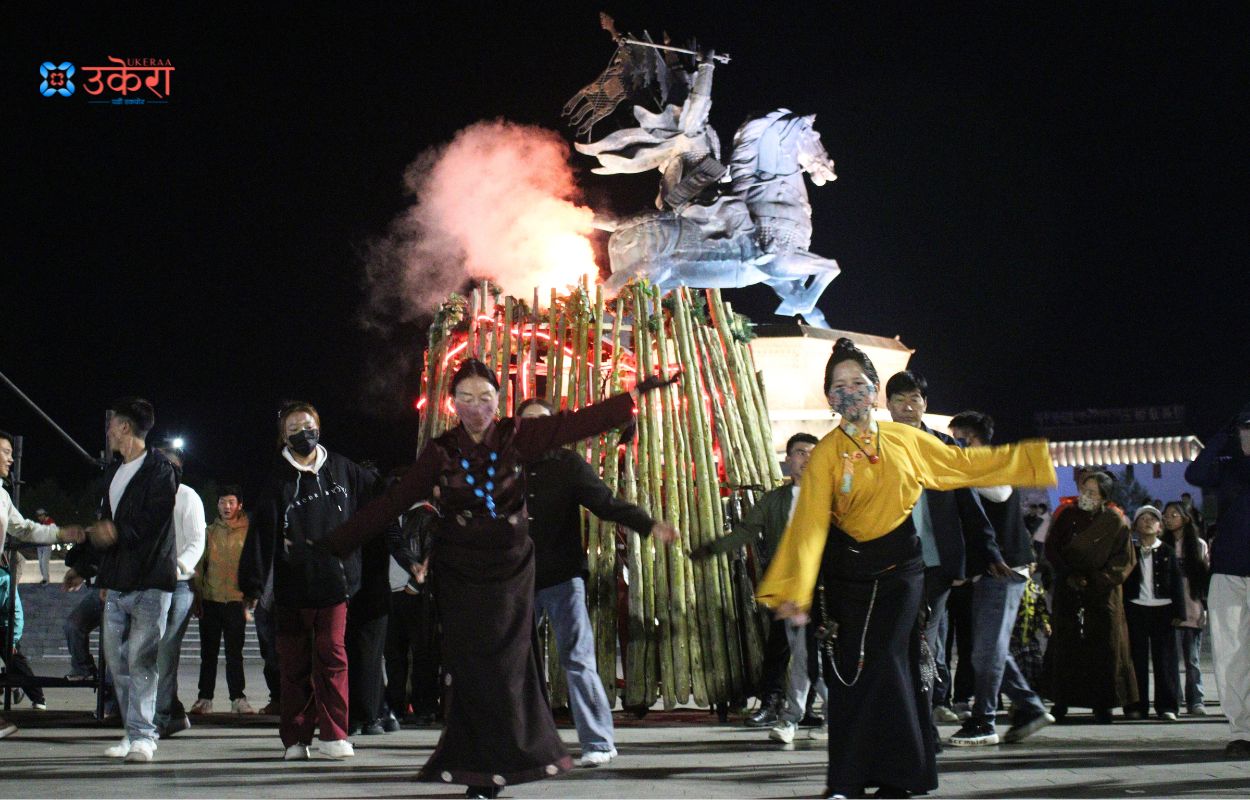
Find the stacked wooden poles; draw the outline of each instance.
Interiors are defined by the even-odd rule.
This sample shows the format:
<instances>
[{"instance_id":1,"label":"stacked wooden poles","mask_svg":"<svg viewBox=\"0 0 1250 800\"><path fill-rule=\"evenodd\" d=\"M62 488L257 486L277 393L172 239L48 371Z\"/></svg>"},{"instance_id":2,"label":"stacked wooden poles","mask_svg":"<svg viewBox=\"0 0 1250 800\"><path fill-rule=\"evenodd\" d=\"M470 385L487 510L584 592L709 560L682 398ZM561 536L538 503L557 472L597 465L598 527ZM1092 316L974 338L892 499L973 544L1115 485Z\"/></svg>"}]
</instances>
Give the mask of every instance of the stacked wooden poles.
<instances>
[{"instance_id":1,"label":"stacked wooden poles","mask_svg":"<svg viewBox=\"0 0 1250 800\"><path fill-rule=\"evenodd\" d=\"M598 671L610 704L614 704L617 694L616 674L617 640L616 525L604 522L586 513L587 546L590 577L587 593L595 642ZM591 373L590 397L592 401L602 399L621 390L619 378L621 326L624 300L617 300L612 325L610 359L606 380L602 380L603 366L600 355L605 323L605 303L601 287L596 291L596 311L588 351L595 356ZM617 447L618 435L611 434L595 439L590 464L601 471L605 484L616 494L619 488L619 456Z\"/></svg>"},{"instance_id":2,"label":"stacked wooden poles","mask_svg":"<svg viewBox=\"0 0 1250 800\"><path fill-rule=\"evenodd\" d=\"M628 588L628 641L623 702L630 707L649 707L659 698L667 708L693 700L697 705L726 704L744 697L761 661L762 628L746 574L727 554L691 560L689 552L726 534L725 495L771 488L779 481L762 390L738 319L714 290L701 297L681 288L662 300L651 285L632 284L610 303L583 284L564 299L553 294L545 312L539 312L537 292L530 308L508 296L497 302L486 287L446 304L432 324L421 389L424 412L418 436L421 447L455 421L446 404L449 378L464 357L475 354L496 371L501 383L501 414L508 417L523 398L542 396L559 408L578 408L623 390L650 373L668 377L678 367L684 372L681 383L645 395L640 405L636 438L628 447L618 445L619 431L573 445L617 494L644 507L654 518L672 521L683 534L678 544L666 546L584 514L584 539L590 570L587 590L600 676L610 699L616 700L618 540L622 541ZM552 639L547 650L553 703L564 703L565 686Z\"/></svg>"}]
</instances>

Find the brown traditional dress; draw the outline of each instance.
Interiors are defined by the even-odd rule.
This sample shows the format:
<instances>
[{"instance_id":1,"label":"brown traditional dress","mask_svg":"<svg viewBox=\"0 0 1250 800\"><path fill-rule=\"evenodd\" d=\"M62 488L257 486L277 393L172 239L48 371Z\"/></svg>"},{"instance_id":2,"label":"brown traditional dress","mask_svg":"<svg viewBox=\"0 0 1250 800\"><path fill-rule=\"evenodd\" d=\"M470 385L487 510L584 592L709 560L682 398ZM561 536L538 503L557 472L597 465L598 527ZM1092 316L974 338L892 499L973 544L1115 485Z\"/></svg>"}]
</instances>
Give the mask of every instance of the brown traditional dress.
<instances>
[{"instance_id":1,"label":"brown traditional dress","mask_svg":"<svg viewBox=\"0 0 1250 800\"><path fill-rule=\"evenodd\" d=\"M1138 690L1131 660L1121 587L1137 562L1129 528L1121 513L1109 508L1089 513L1074 505L1061 509L1053 522L1045 544L1046 556L1055 569L1052 632L1046 655L1046 670L1051 698L1056 705L1108 710L1137 703ZM1083 578L1086 586L1074 586Z\"/></svg>"},{"instance_id":2,"label":"brown traditional dress","mask_svg":"<svg viewBox=\"0 0 1250 800\"><path fill-rule=\"evenodd\" d=\"M460 425L430 442L403 479L331 535L329 545L334 552L349 551L382 532L414 502L434 497L441 514L435 529L431 571L443 634L445 726L438 745L417 778L422 781L499 787L543 779L568 771L573 763L558 735L548 704L534 641L534 563L522 463L550 450L624 424L632 419L633 402L627 393L574 412L528 419L508 418L494 422L476 443Z\"/></svg>"}]
</instances>

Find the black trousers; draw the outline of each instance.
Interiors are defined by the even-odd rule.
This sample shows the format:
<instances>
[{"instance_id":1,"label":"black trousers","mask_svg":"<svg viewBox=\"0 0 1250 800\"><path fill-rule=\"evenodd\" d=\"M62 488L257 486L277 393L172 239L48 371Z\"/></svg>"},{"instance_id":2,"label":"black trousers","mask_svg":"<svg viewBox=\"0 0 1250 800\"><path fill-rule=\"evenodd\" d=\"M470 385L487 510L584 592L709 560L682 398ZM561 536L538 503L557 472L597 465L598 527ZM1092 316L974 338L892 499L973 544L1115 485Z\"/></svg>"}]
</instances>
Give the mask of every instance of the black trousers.
<instances>
[{"instance_id":1,"label":"black trousers","mask_svg":"<svg viewBox=\"0 0 1250 800\"><path fill-rule=\"evenodd\" d=\"M27 677L34 677L34 672L28 660L21 651L19 643L15 641L13 645L12 658L6 666L9 671L17 675ZM46 700L42 687L36 686L26 686L23 690L33 703L43 704ZM6 635L7 631L0 627L0 636Z\"/></svg>"},{"instance_id":2,"label":"black trousers","mask_svg":"<svg viewBox=\"0 0 1250 800\"><path fill-rule=\"evenodd\" d=\"M387 630L385 653L387 687L386 698L391 711L398 716L405 715L410 705L415 715L438 715L441 695L440 678L440 652L433 596L428 591L415 595L401 591L392 593L392 608Z\"/></svg>"},{"instance_id":3,"label":"black trousers","mask_svg":"<svg viewBox=\"0 0 1250 800\"><path fill-rule=\"evenodd\" d=\"M269 702L279 706L281 693L281 676L276 641L276 623L274 611L258 604L254 612L255 626L261 655L264 662L263 673L269 693Z\"/></svg>"},{"instance_id":4,"label":"black trousers","mask_svg":"<svg viewBox=\"0 0 1250 800\"><path fill-rule=\"evenodd\" d=\"M1153 665L1154 679L1154 704L1156 713L1177 712L1179 708L1177 693L1179 674L1175 630L1172 624L1174 614L1171 604L1163 606L1143 606L1129 601L1124 604L1130 643L1130 651L1138 687L1139 701L1134 708L1145 713L1149 708L1150 673L1148 667Z\"/></svg>"},{"instance_id":5,"label":"black trousers","mask_svg":"<svg viewBox=\"0 0 1250 800\"><path fill-rule=\"evenodd\" d=\"M784 696L788 666L790 658L790 650L785 629L786 621L773 619L770 624L764 649L760 683L755 695L763 701L779 700Z\"/></svg>"},{"instance_id":6,"label":"black trousers","mask_svg":"<svg viewBox=\"0 0 1250 800\"><path fill-rule=\"evenodd\" d=\"M349 717L352 723L366 724L381 717L383 694L383 655L387 634L387 615L370 618L353 617L349 603L345 637L348 661Z\"/></svg>"},{"instance_id":7,"label":"black trousers","mask_svg":"<svg viewBox=\"0 0 1250 800\"><path fill-rule=\"evenodd\" d=\"M949 674L953 653L957 652L958 657L953 679L953 689L947 699L949 704L971 702L975 693L975 684L971 660L973 620L972 613L972 597L974 584L969 581L951 588L947 601L948 629L946 644L946 667Z\"/></svg>"},{"instance_id":8,"label":"black trousers","mask_svg":"<svg viewBox=\"0 0 1250 800\"><path fill-rule=\"evenodd\" d=\"M215 690L219 649L224 634L227 684L231 701L245 697L245 678L243 666L243 649L246 626L243 602L239 601L225 603L206 600L202 602L202 611L199 623L201 650L201 660L198 693L199 698L211 700Z\"/></svg>"}]
</instances>

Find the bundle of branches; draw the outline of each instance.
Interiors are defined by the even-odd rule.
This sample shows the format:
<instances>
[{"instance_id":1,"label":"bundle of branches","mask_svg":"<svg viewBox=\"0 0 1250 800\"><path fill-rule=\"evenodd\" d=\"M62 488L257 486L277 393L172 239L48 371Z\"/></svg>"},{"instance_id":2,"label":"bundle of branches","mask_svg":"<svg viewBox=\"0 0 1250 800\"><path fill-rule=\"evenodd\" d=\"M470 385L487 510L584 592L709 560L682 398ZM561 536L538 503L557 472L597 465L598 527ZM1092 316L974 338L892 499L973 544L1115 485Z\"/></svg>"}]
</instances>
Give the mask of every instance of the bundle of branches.
<instances>
[{"instance_id":1,"label":"bundle of branches","mask_svg":"<svg viewBox=\"0 0 1250 800\"><path fill-rule=\"evenodd\" d=\"M618 431L573 445L619 495L646 508L653 517L674 522L683 536L668 547L584 513L583 533L591 568L587 589L600 676L611 701L618 697L618 645L624 666L623 705L637 709L650 708L659 698L667 709L682 704L731 706L749 696L761 669L764 620L755 605L744 551L689 557L725 534L737 507L781 482L762 388L748 342L750 325L723 301L718 291L674 290L662 299L650 284L635 281L609 303L599 287L582 286L565 296L552 295L541 313L537 294L528 304L511 297L497 298L483 285L468 298L451 298L433 321L423 373L419 448L455 422L447 383L462 359L474 355L498 372L501 388L500 414L508 417L525 398L541 396L558 408L575 409L631 387L639 375L683 373L680 382L643 396L637 420L637 437L622 445ZM552 639L548 637L548 669L554 706L565 702L565 687Z\"/></svg>"}]
</instances>

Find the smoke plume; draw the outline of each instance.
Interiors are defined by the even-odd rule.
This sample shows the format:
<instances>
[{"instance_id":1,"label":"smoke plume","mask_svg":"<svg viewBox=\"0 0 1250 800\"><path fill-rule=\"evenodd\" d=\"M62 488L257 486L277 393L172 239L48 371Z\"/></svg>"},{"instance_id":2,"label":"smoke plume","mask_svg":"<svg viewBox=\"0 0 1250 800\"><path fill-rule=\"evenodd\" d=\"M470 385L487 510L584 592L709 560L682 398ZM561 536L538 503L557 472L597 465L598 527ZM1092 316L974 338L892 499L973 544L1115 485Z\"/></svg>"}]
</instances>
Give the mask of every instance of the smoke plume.
<instances>
[{"instance_id":1,"label":"smoke plume","mask_svg":"<svg viewBox=\"0 0 1250 800\"><path fill-rule=\"evenodd\" d=\"M569 148L557 132L498 120L478 122L458 132L450 143L423 152L405 171L404 181L414 203L393 224L388 235L372 246L366 267L370 300L366 326L388 325L386 320L403 322L432 312L451 292L463 289L467 279L486 279L520 299L531 298L536 287L545 299L553 287L562 290L586 274L598 280L593 250L586 236L591 230L592 210L576 203L578 192L568 160Z\"/></svg>"}]
</instances>

